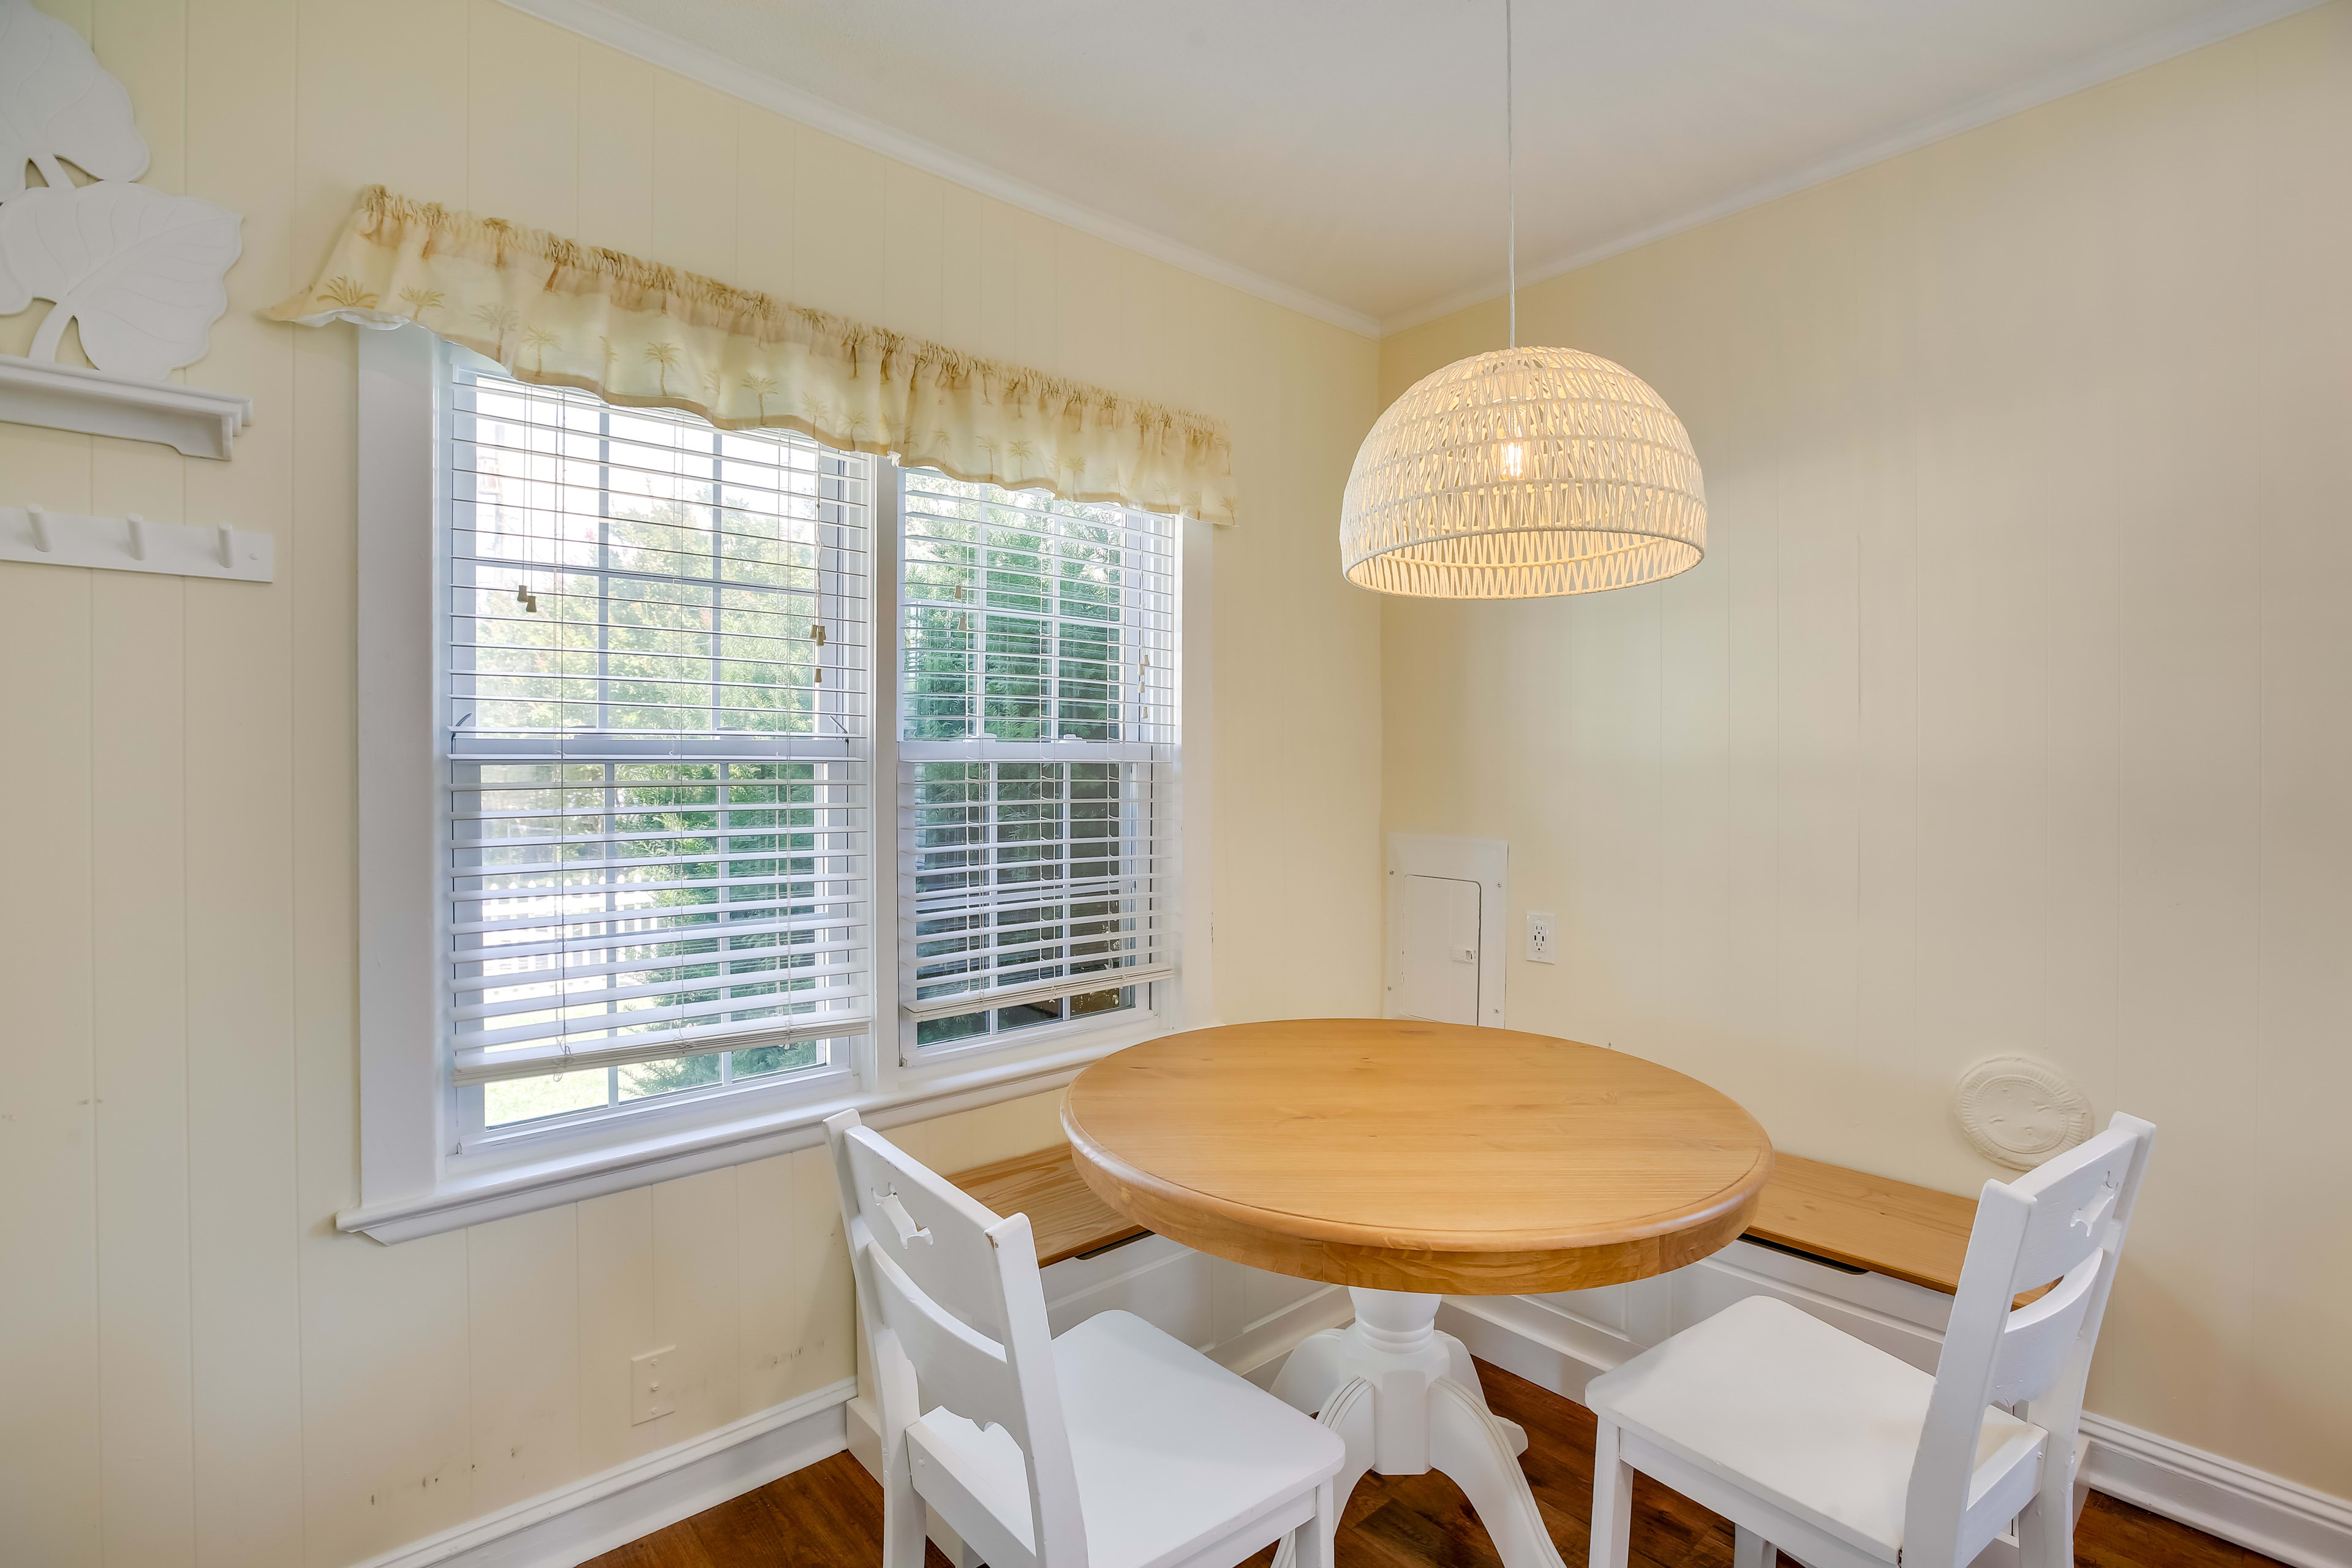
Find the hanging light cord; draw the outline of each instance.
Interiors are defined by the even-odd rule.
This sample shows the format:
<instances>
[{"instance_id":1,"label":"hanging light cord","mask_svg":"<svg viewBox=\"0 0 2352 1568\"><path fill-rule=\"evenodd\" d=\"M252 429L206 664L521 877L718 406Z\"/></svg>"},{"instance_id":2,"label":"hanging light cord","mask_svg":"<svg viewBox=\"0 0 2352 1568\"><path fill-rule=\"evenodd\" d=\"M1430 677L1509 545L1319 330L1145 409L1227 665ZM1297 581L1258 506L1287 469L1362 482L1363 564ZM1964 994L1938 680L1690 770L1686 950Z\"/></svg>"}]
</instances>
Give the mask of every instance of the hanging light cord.
<instances>
[{"instance_id":1,"label":"hanging light cord","mask_svg":"<svg viewBox=\"0 0 2352 1568\"><path fill-rule=\"evenodd\" d=\"M1515 168L1515 110L1513 71L1512 0L1505 0L1506 38L1506 119L1507 225L1507 266L1508 297L1508 347L1516 349L1516 189Z\"/></svg>"}]
</instances>

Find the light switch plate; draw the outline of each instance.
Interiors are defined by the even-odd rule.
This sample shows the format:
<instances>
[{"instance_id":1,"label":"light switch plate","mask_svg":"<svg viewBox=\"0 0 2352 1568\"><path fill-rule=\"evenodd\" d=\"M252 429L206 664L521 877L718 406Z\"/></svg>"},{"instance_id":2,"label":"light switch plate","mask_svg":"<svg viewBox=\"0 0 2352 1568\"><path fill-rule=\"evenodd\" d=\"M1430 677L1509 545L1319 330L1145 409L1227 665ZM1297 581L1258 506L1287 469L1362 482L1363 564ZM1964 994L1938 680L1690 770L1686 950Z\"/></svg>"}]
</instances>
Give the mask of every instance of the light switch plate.
<instances>
[{"instance_id":1,"label":"light switch plate","mask_svg":"<svg viewBox=\"0 0 2352 1568\"><path fill-rule=\"evenodd\" d=\"M1531 910L1526 912L1525 959L1531 963L1552 963L1556 962L1556 936L1557 916L1554 912Z\"/></svg>"},{"instance_id":2,"label":"light switch plate","mask_svg":"<svg viewBox=\"0 0 2352 1568\"><path fill-rule=\"evenodd\" d=\"M677 1348L672 1344L631 1358L631 1425L640 1425L674 1412L676 1408L674 1387Z\"/></svg>"}]
</instances>

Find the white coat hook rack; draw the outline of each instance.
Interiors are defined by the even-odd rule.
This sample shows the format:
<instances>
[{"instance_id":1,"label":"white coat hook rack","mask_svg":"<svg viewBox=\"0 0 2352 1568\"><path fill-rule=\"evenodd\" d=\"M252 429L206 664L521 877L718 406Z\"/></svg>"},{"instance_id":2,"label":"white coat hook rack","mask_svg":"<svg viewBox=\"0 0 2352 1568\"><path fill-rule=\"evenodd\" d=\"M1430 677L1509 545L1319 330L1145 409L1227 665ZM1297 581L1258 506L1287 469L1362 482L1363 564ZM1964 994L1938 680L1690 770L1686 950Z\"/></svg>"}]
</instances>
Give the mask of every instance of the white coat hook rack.
<instances>
[{"instance_id":1,"label":"white coat hook rack","mask_svg":"<svg viewBox=\"0 0 2352 1568\"><path fill-rule=\"evenodd\" d=\"M77 514L28 507L0 507L0 560L261 583L274 582L274 537L269 533L235 529L227 525L188 525L152 521L134 514L120 517Z\"/></svg>"}]
</instances>

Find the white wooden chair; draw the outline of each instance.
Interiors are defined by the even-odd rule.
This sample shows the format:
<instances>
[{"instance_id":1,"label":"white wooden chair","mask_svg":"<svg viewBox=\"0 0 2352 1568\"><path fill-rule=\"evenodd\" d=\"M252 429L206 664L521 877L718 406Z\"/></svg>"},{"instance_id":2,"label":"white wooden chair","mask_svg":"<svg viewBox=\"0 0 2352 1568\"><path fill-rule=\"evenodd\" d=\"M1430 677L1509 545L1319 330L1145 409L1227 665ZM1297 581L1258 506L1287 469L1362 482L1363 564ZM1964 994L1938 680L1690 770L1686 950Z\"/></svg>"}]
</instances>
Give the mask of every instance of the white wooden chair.
<instances>
[{"instance_id":1,"label":"white wooden chair","mask_svg":"<svg viewBox=\"0 0 2352 1568\"><path fill-rule=\"evenodd\" d=\"M2070 1568L2076 1432L2089 1363L2155 1131L2149 1123L2119 1113L2105 1131L2011 1184L1985 1184L1934 1378L1779 1300L1753 1296L1685 1331L1588 1384L1587 1402L1597 1417L1591 1568L1625 1568L1633 1474L1637 1469L1732 1520L1738 1568L1769 1568L1776 1548L1816 1568L1964 1568L2015 1521L2021 1568ZM2011 1308L2016 1294L2057 1281L2024 1308Z\"/></svg>"},{"instance_id":2,"label":"white wooden chair","mask_svg":"<svg viewBox=\"0 0 2352 1568\"><path fill-rule=\"evenodd\" d=\"M1004 1568L1229 1568L1295 1531L1301 1568L1332 1568L1332 1479L1346 1458L1341 1437L1137 1317L1108 1310L1052 1338L1027 1216L999 1217L845 1112L826 1121L865 1332L877 1384L885 1497L885 1568L922 1568L928 1503L966 1543L966 1560Z\"/></svg>"}]
</instances>

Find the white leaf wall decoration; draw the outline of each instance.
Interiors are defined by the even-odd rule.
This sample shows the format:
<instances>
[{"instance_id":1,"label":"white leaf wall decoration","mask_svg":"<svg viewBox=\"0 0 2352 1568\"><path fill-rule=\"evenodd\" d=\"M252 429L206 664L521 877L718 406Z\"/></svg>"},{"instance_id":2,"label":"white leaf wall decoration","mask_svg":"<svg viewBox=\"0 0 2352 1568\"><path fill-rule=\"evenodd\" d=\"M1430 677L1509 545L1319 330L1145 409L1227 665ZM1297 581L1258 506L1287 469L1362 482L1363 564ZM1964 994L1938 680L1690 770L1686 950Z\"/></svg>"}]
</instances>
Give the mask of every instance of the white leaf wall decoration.
<instances>
[{"instance_id":1,"label":"white leaf wall decoration","mask_svg":"<svg viewBox=\"0 0 2352 1568\"><path fill-rule=\"evenodd\" d=\"M0 308L26 296L54 300L30 348L30 359L53 359L68 320L79 322L82 348L94 366L110 373L156 379L205 355L210 327L227 309L225 273L241 253L241 217L197 198L170 195L143 185L108 181L86 186L27 190L0 205Z\"/></svg>"},{"instance_id":2,"label":"white leaf wall decoration","mask_svg":"<svg viewBox=\"0 0 2352 1568\"><path fill-rule=\"evenodd\" d=\"M150 153L136 126L130 97L121 82L101 68L82 38L71 26L37 9L29 0L0 0L0 199L11 198L26 188L26 164L30 162L53 189L70 185L58 160L65 159L99 179L131 180L146 171Z\"/></svg>"}]
</instances>

